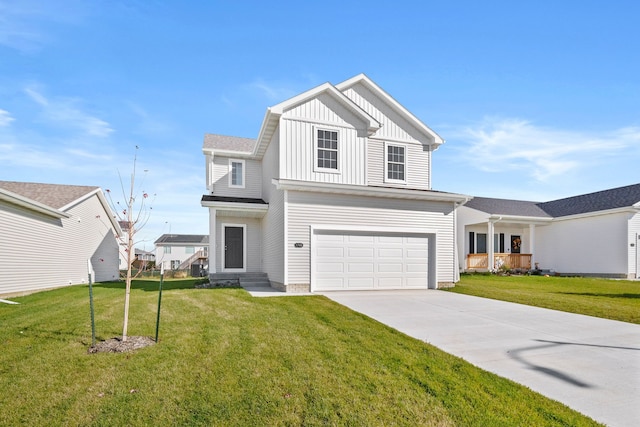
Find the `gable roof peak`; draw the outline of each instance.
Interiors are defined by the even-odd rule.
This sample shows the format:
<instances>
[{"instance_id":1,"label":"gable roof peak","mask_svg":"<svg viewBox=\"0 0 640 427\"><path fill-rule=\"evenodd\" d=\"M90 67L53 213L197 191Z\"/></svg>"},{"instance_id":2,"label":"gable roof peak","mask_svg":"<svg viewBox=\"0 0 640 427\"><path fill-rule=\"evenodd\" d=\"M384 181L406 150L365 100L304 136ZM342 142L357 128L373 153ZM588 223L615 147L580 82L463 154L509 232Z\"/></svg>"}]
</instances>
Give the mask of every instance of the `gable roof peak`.
<instances>
[{"instance_id":1,"label":"gable roof peak","mask_svg":"<svg viewBox=\"0 0 640 427\"><path fill-rule=\"evenodd\" d=\"M405 118L419 131L429 139L429 145L439 146L445 142L444 139L407 109L366 75L361 73L334 86L339 90L344 93L350 88L355 86L361 84L391 107L397 113Z\"/></svg>"}]
</instances>

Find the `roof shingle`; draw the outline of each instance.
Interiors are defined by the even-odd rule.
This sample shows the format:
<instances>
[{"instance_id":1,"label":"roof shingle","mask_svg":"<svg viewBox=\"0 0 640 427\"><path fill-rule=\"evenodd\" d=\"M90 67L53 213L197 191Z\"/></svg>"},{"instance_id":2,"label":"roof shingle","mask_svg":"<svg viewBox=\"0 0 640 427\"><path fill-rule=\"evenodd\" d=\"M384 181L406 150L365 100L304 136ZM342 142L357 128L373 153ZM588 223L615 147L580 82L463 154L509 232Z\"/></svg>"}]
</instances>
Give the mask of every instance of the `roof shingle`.
<instances>
[{"instance_id":1,"label":"roof shingle","mask_svg":"<svg viewBox=\"0 0 640 427\"><path fill-rule=\"evenodd\" d=\"M37 183L6 181L0 181L0 187L11 192L32 200L47 206L59 209L99 188L94 186L88 186L66 185Z\"/></svg>"}]
</instances>

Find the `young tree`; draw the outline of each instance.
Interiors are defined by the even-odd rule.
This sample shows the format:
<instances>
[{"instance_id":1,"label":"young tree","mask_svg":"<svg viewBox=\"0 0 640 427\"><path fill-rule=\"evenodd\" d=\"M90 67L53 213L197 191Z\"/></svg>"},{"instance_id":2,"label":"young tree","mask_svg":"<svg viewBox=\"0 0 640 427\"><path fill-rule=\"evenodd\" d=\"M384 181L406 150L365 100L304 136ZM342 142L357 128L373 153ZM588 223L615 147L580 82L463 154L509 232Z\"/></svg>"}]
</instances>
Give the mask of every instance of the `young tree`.
<instances>
[{"instance_id":1,"label":"young tree","mask_svg":"<svg viewBox=\"0 0 640 427\"><path fill-rule=\"evenodd\" d=\"M123 203L119 201L114 202L111 190L107 189L106 191L109 202L124 233L119 239L121 244L120 247L121 253L126 263L124 314L122 340L126 342L127 336L129 313L131 281L140 274L141 270L138 270L135 274L132 274L132 266L135 259L135 253L136 235L148 222L152 208L152 200L149 202L149 194L141 189L144 182L144 176L139 187L136 187L136 183L137 151L140 147L136 146L136 151L134 155L133 166L128 189L126 189L120 173L118 172L122 191Z\"/></svg>"}]
</instances>

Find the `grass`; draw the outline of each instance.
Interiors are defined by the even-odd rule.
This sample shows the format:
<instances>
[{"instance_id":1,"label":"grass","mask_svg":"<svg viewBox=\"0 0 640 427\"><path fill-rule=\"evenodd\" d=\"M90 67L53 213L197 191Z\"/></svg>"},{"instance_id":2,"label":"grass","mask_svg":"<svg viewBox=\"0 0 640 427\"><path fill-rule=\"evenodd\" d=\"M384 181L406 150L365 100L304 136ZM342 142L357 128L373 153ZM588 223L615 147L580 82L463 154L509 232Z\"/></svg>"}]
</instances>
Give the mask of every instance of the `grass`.
<instances>
[{"instance_id":1,"label":"grass","mask_svg":"<svg viewBox=\"0 0 640 427\"><path fill-rule=\"evenodd\" d=\"M319 296L254 298L241 289L192 289L193 280L165 281L159 343L130 354L87 354L91 334L87 286L76 286L13 299L21 305L0 304L0 409L0 425L62 425L125 426L159 425L253 426L322 425L376 426L381 425L434 426L512 426L517 425L586 426L599 425L587 417L513 382L481 370L459 359ZM107 339L121 334L123 284L98 284L94 289L98 339ZM129 334L154 336L158 281L135 281L132 291Z\"/></svg>"},{"instance_id":2,"label":"grass","mask_svg":"<svg viewBox=\"0 0 640 427\"><path fill-rule=\"evenodd\" d=\"M640 282L594 278L568 277L520 276L501 276L478 274L462 275L460 282L455 287L448 289L453 292L524 304L581 314L633 323L640 324Z\"/></svg>"}]
</instances>

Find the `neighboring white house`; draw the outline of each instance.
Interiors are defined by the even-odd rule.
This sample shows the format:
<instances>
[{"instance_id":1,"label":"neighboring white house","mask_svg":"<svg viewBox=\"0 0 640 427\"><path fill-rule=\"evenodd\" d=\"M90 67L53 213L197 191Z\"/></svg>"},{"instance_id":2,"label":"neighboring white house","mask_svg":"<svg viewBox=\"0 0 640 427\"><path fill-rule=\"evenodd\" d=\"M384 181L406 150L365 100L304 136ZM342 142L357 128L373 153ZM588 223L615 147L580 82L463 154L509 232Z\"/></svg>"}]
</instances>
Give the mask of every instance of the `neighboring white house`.
<instances>
[{"instance_id":1,"label":"neighboring white house","mask_svg":"<svg viewBox=\"0 0 640 427\"><path fill-rule=\"evenodd\" d=\"M168 270L176 270L191 269L192 265L202 266L199 268L206 269L208 262L209 236L203 235L164 234L154 242L155 246L155 261L158 268L162 266Z\"/></svg>"},{"instance_id":2,"label":"neighboring white house","mask_svg":"<svg viewBox=\"0 0 640 427\"><path fill-rule=\"evenodd\" d=\"M257 140L252 139L206 134L202 150L206 158L206 193L200 203L209 210L210 242L210 277L212 281L245 277L257 273L266 274L272 286L288 292L329 290L431 288L449 285L459 280L455 242L455 210L468 196L432 190L431 165L433 152L444 142L440 137L368 78L362 74L337 85L326 83L267 109Z\"/></svg>"},{"instance_id":3,"label":"neighboring white house","mask_svg":"<svg viewBox=\"0 0 640 427\"><path fill-rule=\"evenodd\" d=\"M503 265L513 268L528 269L534 267L569 275L587 275L636 279L640 277L640 184L626 186L542 203L475 197L458 210L458 246L461 270L481 270L496 269Z\"/></svg>"},{"instance_id":4,"label":"neighboring white house","mask_svg":"<svg viewBox=\"0 0 640 427\"><path fill-rule=\"evenodd\" d=\"M117 237L121 231L100 188L85 186L0 181L0 294L18 294L73 284L88 283L88 259L91 266L94 281L118 280L118 248Z\"/></svg>"}]
</instances>

